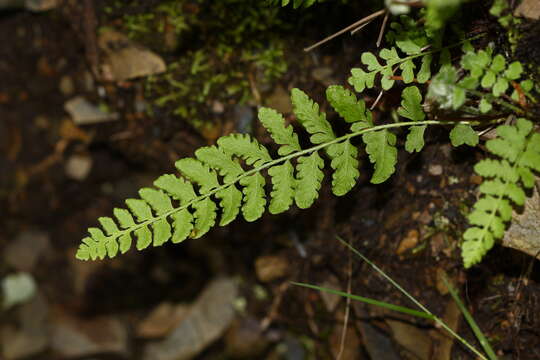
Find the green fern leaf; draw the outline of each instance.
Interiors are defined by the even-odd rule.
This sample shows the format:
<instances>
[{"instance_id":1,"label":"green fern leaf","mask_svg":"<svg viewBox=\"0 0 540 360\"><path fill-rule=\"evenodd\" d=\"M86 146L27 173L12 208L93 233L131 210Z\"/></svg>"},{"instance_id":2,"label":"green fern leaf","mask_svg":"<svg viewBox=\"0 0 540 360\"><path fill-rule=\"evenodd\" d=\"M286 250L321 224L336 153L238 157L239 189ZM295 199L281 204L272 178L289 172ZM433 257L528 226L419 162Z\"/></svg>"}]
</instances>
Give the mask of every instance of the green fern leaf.
<instances>
[{"instance_id":1,"label":"green fern leaf","mask_svg":"<svg viewBox=\"0 0 540 360\"><path fill-rule=\"evenodd\" d=\"M348 80L349 84L354 87L355 91L361 93L367 88L373 88L375 80L376 72L366 72L360 68L354 68L350 70L352 75Z\"/></svg>"},{"instance_id":2,"label":"green fern leaf","mask_svg":"<svg viewBox=\"0 0 540 360\"><path fill-rule=\"evenodd\" d=\"M99 217L98 220L100 224L105 231L109 236L114 235L119 232L120 232L120 230L117 225L112 218L108 217Z\"/></svg>"},{"instance_id":3,"label":"green fern leaf","mask_svg":"<svg viewBox=\"0 0 540 360\"><path fill-rule=\"evenodd\" d=\"M126 234L122 234L118 239L119 247L120 252L123 254L125 253L131 248L132 244L132 238L130 233L124 233Z\"/></svg>"},{"instance_id":4,"label":"green fern leaf","mask_svg":"<svg viewBox=\"0 0 540 360\"><path fill-rule=\"evenodd\" d=\"M91 237L94 241L96 251L95 253L97 257L97 258L102 259L107 255L107 238L104 234L101 229L97 228L89 228L88 231Z\"/></svg>"},{"instance_id":5,"label":"green fern leaf","mask_svg":"<svg viewBox=\"0 0 540 360\"><path fill-rule=\"evenodd\" d=\"M130 212L125 209L117 208L113 209L113 213L116 218L117 219L120 226L121 227L125 229L131 228L131 227L135 226L135 222Z\"/></svg>"},{"instance_id":6,"label":"green fern leaf","mask_svg":"<svg viewBox=\"0 0 540 360\"><path fill-rule=\"evenodd\" d=\"M414 70L416 67L412 60L410 59L400 64L400 66L399 66L402 71L403 82L406 84L410 83L414 81Z\"/></svg>"},{"instance_id":7,"label":"green fern leaf","mask_svg":"<svg viewBox=\"0 0 540 360\"><path fill-rule=\"evenodd\" d=\"M281 213L289 209L294 200L295 183L294 174L294 169L290 162L287 160L284 164L275 166L269 169L268 173L271 177L273 187L269 209L270 213L275 214Z\"/></svg>"},{"instance_id":8,"label":"green fern leaf","mask_svg":"<svg viewBox=\"0 0 540 360\"><path fill-rule=\"evenodd\" d=\"M152 225L154 237L153 240L153 246L160 246L166 242L171 238L172 234L170 225L166 219L160 219L153 223Z\"/></svg>"},{"instance_id":9,"label":"green fern leaf","mask_svg":"<svg viewBox=\"0 0 540 360\"><path fill-rule=\"evenodd\" d=\"M396 136L387 130L378 131L367 133L361 137L366 145L366 152L368 153L370 161L374 163L375 171L370 181L375 184L381 183L387 180L395 171L395 165L397 161Z\"/></svg>"},{"instance_id":10,"label":"green fern leaf","mask_svg":"<svg viewBox=\"0 0 540 360\"><path fill-rule=\"evenodd\" d=\"M272 160L266 148L260 144L257 141L246 134L232 134L219 138L217 142L220 148L227 154L231 156L235 156L244 160L247 165L252 165L257 167Z\"/></svg>"},{"instance_id":11,"label":"green fern leaf","mask_svg":"<svg viewBox=\"0 0 540 360\"><path fill-rule=\"evenodd\" d=\"M224 226L228 224L234 220L237 216L239 212L242 201L242 193L233 185L231 185L226 188L217 192L216 195L220 200L220 206L223 210L220 219L219 226Z\"/></svg>"},{"instance_id":12,"label":"green fern leaf","mask_svg":"<svg viewBox=\"0 0 540 360\"><path fill-rule=\"evenodd\" d=\"M344 195L350 191L355 185L360 174L358 170L359 166L359 163L357 159L359 150L348 141L332 145L328 152L332 154L331 166L334 170L332 182L332 190L335 195L340 196Z\"/></svg>"},{"instance_id":13,"label":"green fern leaf","mask_svg":"<svg viewBox=\"0 0 540 360\"><path fill-rule=\"evenodd\" d=\"M262 107L259 111L258 116L260 121L270 134L272 138L277 144L282 145L278 150L278 154L282 156L301 150L299 143L297 134L294 133L292 126L285 126L285 121L282 115L275 110Z\"/></svg>"},{"instance_id":14,"label":"green fern leaf","mask_svg":"<svg viewBox=\"0 0 540 360\"><path fill-rule=\"evenodd\" d=\"M143 225L145 226L140 227L134 231L135 237L136 235L137 241L136 246L137 250L142 250L148 247L152 242L152 234L148 227L149 226Z\"/></svg>"},{"instance_id":15,"label":"green fern leaf","mask_svg":"<svg viewBox=\"0 0 540 360\"><path fill-rule=\"evenodd\" d=\"M139 196L150 205L151 208L154 209L158 216L170 212L173 210L172 204L170 199L163 191L157 190L150 188L144 188L139 190Z\"/></svg>"},{"instance_id":16,"label":"green fern leaf","mask_svg":"<svg viewBox=\"0 0 540 360\"><path fill-rule=\"evenodd\" d=\"M223 178L226 183L230 183L241 174L244 172L240 164L232 160L231 157L226 154L221 149L214 146L204 147L198 149L195 153L197 159L206 164L217 171Z\"/></svg>"},{"instance_id":17,"label":"green fern leaf","mask_svg":"<svg viewBox=\"0 0 540 360\"><path fill-rule=\"evenodd\" d=\"M191 235L189 236L195 239L202 237L205 234L215 225L216 215L216 204L208 197L204 198L204 199L194 203L192 205L195 210L194 215L195 220L194 223L194 227Z\"/></svg>"},{"instance_id":18,"label":"green fern leaf","mask_svg":"<svg viewBox=\"0 0 540 360\"><path fill-rule=\"evenodd\" d=\"M411 86L402 91L402 97L401 106L398 110L398 114L413 121L421 121L425 119L425 114L422 108L422 96L419 90L416 86Z\"/></svg>"},{"instance_id":19,"label":"green fern leaf","mask_svg":"<svg viewBox=\"0 0 540 360\"><path fill-rule=\"evenodd\" d=\"M127 199L125 202L128 207L130 210L135 216L139 222L144 222L142 221L148 220L153 217L152 214L151 209L145 201L138 199Z\"/></svg>"},{"instance_id":20,"label":"green fern leaf","mask_svg":"<svg viewBox=\"0 0 540 360\"><path fill-rule=\"evenodd\" d=\"M188 238L192 231L194 226L193 221L193 215L186 209L182 209L171 216L173 223L174 230L171 241L176 244L181 242Z\"/></svg>"},{"instance_id":21,"label":"green fern leaf","mask_svg":"<svg viewBox=\"0 0 540 360\"><path fill-rule=\"evenodd\" d=\"M326 119L325 113L319 113L319 105L311 100L305 93L296 88L292 90L291 97L294 111L300 123L311 135L310 139L313 144L319 144L331 141L335 139L335 135L330 124Z\"/></svg>"},{"instance_id":22,"label":"green fern leaf","mask_svg":"<svg viewBox=\"0 0 540 360\"><path fill-rule=\"evenodd\" d=\"M423 148L425 144L424 139L424 134L427 127L425 124L421 126L411 126L408 134L406 140L405 146L405 150L410 153L416 152L420 152Z\"/></svg>"},{"instance_id":23,"label":"green fern leaf","mask_svg":"<svg viewBox=\"0 0 540 360\"><path fill-rule=\"evenodd\" d=\"M163 190L168 194L175 200L179 200L181 205L185 205L197 197L194 190L192 184L188 182L183 179L171 174L161 175L154 183L154 186ZM125 229L133 225L123 226ZM129 215L129 212L126 214Z\"/></svg>"},{"instance_id":24,"label":"green fern leaf","mask_svg":"<svg viewBox=\"0 0 540 360\"><path fill-rule=\"evenodd\" d=\"M260 173L255 173L255 174L245 177L240 180L240 184L244 186L243 190L244 198L244 203L242 207L242 213L247 222L251 222L256 220L261 217L265 210L266 200L264 191L265 179Z\"/></svg>"},{"instance_id":25,"label":"green fern leaf","mask_svg":"<svg viewBox=\"0 0 540 360\"><path fill-rule=\"evenodd\" d=\"M453 146L456 147L466 144L473 147L477 145L479 141L479 136L470 125L458 124L451 130L450 135L450 139Z\"/></svg>"},{"instance_id":26,"label":"green fern leaf","mask_svg":"<svg viewBox=\"0 0 540 360\"><path fill-rule=\"evenodd\" d=\"M429 54L422 57L421 67L417 74L417 81L420 83L426 83L431 77L431 65L433 57Z\"/></svg>"},{"instance_id":27,"label":"green fern leaf","mask_svg":"<svg viewBox=\"0 0 540 360\"><path fill-rule=\"evenodd\" d=\"M323 160L317 152L313 152L310 156L303 156L298 158L297 175L295 198L296 205L301 209L305 209L310 207L318 196L319 191L323 177L322 169L324 166Z\"/></svg>"},{"instance_id":28,"label":"green fern leaf","mask_svg":"<svg viewBox=\"0 0 540 360\"><path fill-rule=\"evenodd\" d=\"M368 122L368 118L366 114L366 108L364 100L358 100L353 93L341 86L335 85L327 87L326 95L329 102L339 115L344 118L345 121L349 123L362 122L366 123L366 126L372 125Z\"/></svg>"},{"instance_id":29,"label":"green fern leaf","mask_svg":"<svg viewBox=\"0 0 540 360\"><path fill-rule=\"evenodd\" d=\"M205 164L198 160L191 158L183 158L185 159L178 160L175 164L176 167L184 177L197 184L200 186L200 193L204 194L219 186L217 178L217 174L209 168L209 166Z\"/></svg>"}]
</instances>

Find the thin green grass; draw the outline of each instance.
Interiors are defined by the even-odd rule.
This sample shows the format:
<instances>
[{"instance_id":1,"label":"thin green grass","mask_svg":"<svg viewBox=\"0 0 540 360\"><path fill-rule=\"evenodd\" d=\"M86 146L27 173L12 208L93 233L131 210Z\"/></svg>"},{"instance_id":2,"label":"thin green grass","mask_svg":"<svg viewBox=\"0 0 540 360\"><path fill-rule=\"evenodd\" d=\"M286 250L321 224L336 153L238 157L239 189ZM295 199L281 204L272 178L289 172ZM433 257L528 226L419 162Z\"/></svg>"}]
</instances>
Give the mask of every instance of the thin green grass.
<instances>
[{"instance_id":1,"label":"thin green grass","mask_svg":"<svg viewBox=\"0 0 540 360\"><path fill-rule=\"evenodd\" d=\"M498 359L488 341L462 302L456 290L444 276L443 280L448 288L452 297L458 306L468 324L471 328L488 357L484 355L472 345L454 331L441 319L432 313L423 305L391 278L387 274L348 243L338 236L336 238L352 252L370 265L375 270L415 304L421 311L380 301L373 299L351 294L344 292L315 285L295 282L291 284L337 295L395 311L421 318L432 320L438 325L443 328L459 341L467 348L482 360L496 360Z\"/></svg>"}]
</instances>

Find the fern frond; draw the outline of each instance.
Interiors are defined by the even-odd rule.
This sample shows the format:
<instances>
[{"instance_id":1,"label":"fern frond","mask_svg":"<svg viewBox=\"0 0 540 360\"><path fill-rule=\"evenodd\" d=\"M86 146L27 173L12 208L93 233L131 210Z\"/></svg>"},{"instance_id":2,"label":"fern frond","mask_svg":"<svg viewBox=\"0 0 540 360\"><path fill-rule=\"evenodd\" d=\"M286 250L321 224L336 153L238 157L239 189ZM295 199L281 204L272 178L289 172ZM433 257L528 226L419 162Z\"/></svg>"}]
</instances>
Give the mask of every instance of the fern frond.
<instances>
[{"instance_id":1,"label":"fern frond","mask_svg":"<svg viewBox=\"0 0 540 360\"><path fill-rule=\"evenodd\" d=\"M534 180L533 171L540 172L540 134L533 131L533 127L530 121L520 118L515 125L500 125L497 129L497 138L487 141L486 146L489 152L500 159L483 159L475 165L475 172L486 179L479 188L480 198L475 204L471 213L468 217L471 227L463 234L462 255L465 267L469 267L480 261L486 252L490 250L496 240L504 236L506 224L512 217L512 203L518 206L523 205L526 197L524 189L534 186Z\"/></svg>"},{"instance_id":2,"label":"fern frond","mask_svg":"<svg viewBox=\"0 0 540 360\"><path fill-rule=\"evenodd\" d=\"M358 148L350 141L355 137L362 135L370 160L375 166L372 182L379 183L385 180L394 172L397 157L396 138L389 130L394 127L435 124L441 123L434 120L425 120L421 107L421 99L416 88L407 89L404 96L402 115L414 121L393 124L373 125L371 112L367 109L363 100L358 100L354 94L342 87L334 86L328 89L327 96L331 105L351 126L350 133L337 137L326 117L317 104L300 90L294 89L291 96L295 114L298 121L310 135L311 147L304 149L300 147L298 136L291 125L286 125L282 115L271 109L261 108L258 115L261 122L278 146L278 158L272 158L267 148L247 134L234 134L221 137L214 146L202 147L195 152L195 157L178 160L175 165L180 175L167 174L159 177L152 186L139 190L140 198L126 200L127 209L113 209L114 217L103 217L98 220L102 228L88 228L89 235L82 240L76 256L80 260L100 259L127 252L134 244L139 251L152 245L160 246L169 241L179 243L189 238L199 238L217 224L224 226L237 218L240 212L246 221L255 221L263 215L267 205L272 214L284 212L294 203L300 208L309 208L318 197L324 175L325 161L321 154L326 154L332 173L332 191L339 196L344 195L353 188L359 177ZM265 173L270 177L272 186L268 195L265 191Z\"/></svg>"}]
</instances>

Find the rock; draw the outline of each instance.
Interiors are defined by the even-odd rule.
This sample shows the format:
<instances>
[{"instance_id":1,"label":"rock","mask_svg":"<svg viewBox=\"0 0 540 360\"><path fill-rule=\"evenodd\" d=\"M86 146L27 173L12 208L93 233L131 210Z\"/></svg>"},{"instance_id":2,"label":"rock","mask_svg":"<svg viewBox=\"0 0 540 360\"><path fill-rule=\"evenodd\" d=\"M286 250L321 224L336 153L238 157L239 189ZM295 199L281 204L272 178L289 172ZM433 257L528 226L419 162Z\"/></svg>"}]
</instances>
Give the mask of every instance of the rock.
<instances>
[{"instance_id":1,"label":"rock","mask_svg":"<svg viewBox=\"0 0 540 360\"><path fill-rule=\"evenodd\" d=\"M143 360L184 360L193 358L222 335L229 326L235 317L234 304L238 291L236 283L231 278L221 278L211 282L203 291L179 325L164 340L148 344L144 350Z\"/></svg>"},{"instance_id":2,"label":"rock","mask_svg":"<svg viewBox=\"0 0 540 360\"><path fill-rule=\"evenodd\" d=\"M323 291L319 293L323 301L328 312L333 312L341 300L341 296ZM327 279L321 284L322 287L331 289L341 291L339 280L333 275L329 275Z\"/></svg>"},{"instance_id":3,"label":"rock","mask_svg":"<svg viewBox=\"0 0 540 360\"><path fill-rule=\"evenodd\" d=\"M111 113L104 111L81 96L77 96L67 101L64 105L64 109L71 117L76 125L86 125L112 121L120 119L118 113Z\"/></svg>"},{"instance_id":4,"label":"rock","mask_svg":"<svg viewBox=\"0 0 540 360\"><path fill-rule=\"evenodd\" d=\"M327 87L331 85L339 83L338 82L338 81L332 77L333 73L333 69L328 67L317 67L319 68L315 68L312 72L312 77L319 82Z\"/></svg>"},{"instance_id":5,"label":"rock","mask_svg":"<svg viewBox=\"0 0 540 360\"><path fill-rule=\"evenodd\" d=\"M79 181L83 181L87 177L90 172L93 163L92 158L88 155L83 155L75 154L69 157L65 165L65 170L66 176L72 179Z\"/></svg>"},{"instance_id":6,"label":"rock","mask_svg":"<svg viewBox=\"0 0 540 360\"><path fill-rule=\"evenodd\" d=\"M255 267L257 278L262 282L270 282L278 279L283 277L288 274L289 268L289 264L288 260L282 257L278 256L262 256L257 258L255 263Z\"/></svg>"},{"instance_id":7,"label":"rock","mask_svg":"<svg viewBox=\"0 0 540 360\"><path fill-rule=\"evenodd\" d=\"M128 353L127 339L128 339L126 326L117 318L112 316L92 318L90 319L77 318L64 313L59 313L51 321L52 330L51 341L52 350L62 357L67 358L90 356L98 354L112 354L127 357Z\"/></svg>"},{"instance_id":8,"label":"rock","mask_svg":"<svg viewBox=\"0 0 540 360\"><path fill-rule=\"evenodd\" d=\"M18 326L10 325L5 325L0 328L0 341L3 357L0 358L8 360L15 360L24 358L41 353L48 347L49 339L48 310L48 306L44 297L38 293L30 302L23 305L18 309L17 318Z\"/></svg>"},{"instance_id":9,"label":"rock","mask_svg":"<svg viewBox=\"0 0 540 360\"><path fill-rule=\"evenodd\" d=\"M361 349L360 345L361 343L355 328L352 326L348 326L342 346L343 324L339 323L334 328L330 337L330 345L331 351L334 356L333 359L350 360L356 360L362 358Z\"/></svg>"},{"instance_id":10,"label":"rock","mask_svg":"<svg viewBox=\"0 0 540 360\"><path fill-rule=\"evenodd\" d=\"M186 315L188 311L188 306L180 304L176 305L166 302L159 305L148 314L138 325L136 329L136 335L139 337L148 339L153 338L159 338L169 334L172 329L175 328Z\"/></svg>"},{"instance_id":11,"label":"rock","mask_svg":"<svg viewBox=\"0 0 540 360\"><path fill-rule=\"evenodd\" d=\"M386 322L389 326L391 328L394 340L402 347L420 360L430 360L431 358L433 344L432 340L427 331L405 322L396 320L388 320L387 318Z\"/></svg>"},{"instance_id":12,"label":"rock","mask_svg":"<svg viewBox=\"0 0 540 360\"><path fill-rule=\"evenodd\" d=\"M260 322L252 318L248 317L235 321L225 335L226 351L229 356L236 359L240 358L247 359L252 359L261 358L261 354L269 344L265 337L264 338Z\"/></svg>"},{"instance_id":13,"label":"rock","mask_svg":"<svg viewBox=\"0 0 540 360\"><path fill-rule=\"evenodd\" d=\"M166 65L164 61L161 57L149 50L133 42L123 34L110 30L106 30L101 33L98 40L99 47L104 53L104 60L101 66L103 80L110 81L123 81L134 78L162 73L166 71Z\"/></svg>"},{"instance_id":14,"label":"rock","mask_svg":"<svg viewBox=\"0 0 540 360\"><path fill-rule=\"evenodd\" d=\"M436 339L434 352L432 353L437 354L437 360L451 360L452 348L456 340L453 336L449 336L446 330L438 327L438 331L433 333L432 337ZM451 329L457 333L458 331L460 320L462 314L456 302L451 300L447 303L444 315L442 319L445 324Z\"/></svg>"},{"instance_id":15,"label":"rock","mask_svg":"<svg viewBox=\"0 0 540 360\"><path fill-rule=\"evenodd\" d=\"M60 4L60 0L0 0L0 9L9 8L25 8L28 10L37 12L50 10L55 8Z\"/></svg>"},{"instance_id":16,"label":"rock","mask_svg":"<svg viewBox=\"0 0 540 360\"><path fill-rule=\"evenodd\" d=\"M75 86L73 80L70 76L66 75L62 76L59 82L59 89L62 93L63 95L68 96L72 95L75 90Z\"/></svg>"},{"instance_id":17,"label":"rock","mask_svg":"<svg viewBox=\"0 0 540 360\"><path fill-rule=\"evenodd\" d=\"M233 110L234 116L235 130L240 133L246 133L248 134L252 132L254 117L254 113L252 108L248 106L242 105L236 105Z\"/></svg>"},{"instance_id":18,"label":"rock","mask_svg":"<svg viewBox=\"0 0 540 360\"><path fill-rule=\"evenodd\" d=\"M358 324L364 345L370 359L385 360L398 360L402 359L394 348L392 341L387 335L365 321L358 321Z\"/></svg>"},{"instance_id":19,"label":"rock","mask_svg":"<svg viewBox=\"0 0 540 360\"><path fill-rule=\"evenodd\" d=\"M535 20L536 20L540 19L540 1L536 0L523 0L520 4L516 9L515 11L515 15L520 16L521 16Z\"/></svg>"},{"instance_id":20,"label":"rock","mask_svg":"<svg viewBox=\"0 0 540 360\"><path fill-rule=\"evenodd\" d=\"M33 11L37 12L50 10L55 8L60 5L60 0L25 0L25 5L27 9Z\"/></svg>"},{"instance_id":21,"label":"rock","mask_svg":"<svg viewBox=\"0 0 540 360\"><path fill-rule=\"evenodd\" d=\"M419 234L418 230L414 229L413 229L408 232L406 236L400 243L398 248L396 252L397 255L400 255L409 250L415 247L418 243L419 238Z\"/></svg>"},{"instance_id":22,"label":"rock","mask_svg":"<svg viewBox=\"0 0 540 360\"><path fill-rule=\"evenodd\" d=\"M47 233L36 230L29 230L21 232L13 241L8 243L4 251L4 255L3 257L6 264L19 271L27 272L31 272L39 259L50 247L49 237Z\"/></svg>"},{"instance_id":23,"label":"rock","mask_svg":"<svg viewBox=\"0 0 540 360\"><path fill-rule=\"evenodd\" d=\"M443 167L441 165L437 164L431 164L428 169L429 174L433 175L434 176L438 176L442 175L443 171Z\"/></svg>"},{"instance_id":24,"label":"rock","mask_svg":"<svg viewBox=\"0 0 540 360\"><path fill-rule=\"evenodd\" d=\"M6 310L18 304L26 302L33 297L36 291L36 284L32 276L27 273L22 272L14 274L8 275L1 280L0 285L2 292L2 309Z\"/></svg>"},{"instance_id":25,"label":"rock","mask_svg":"<svg viewBox=\"0 0 540 360\"><path fill-rule=\"evenodd\" d=\"M502 242L503 245L526 253L534 257L540 258L540 195L539 191L540 187L540 180L538 177L535 185L532 196L527 198L524 205L523 210L521 214L514 211L511 224L509 228L506 232Z\"/></svg>"},{"instance_id":26,"label":"rock","mask_svg":"<svg viewBox=\"0 0 540 360\"><path fill-rule=\"evenodd\" d=\"M279 112L283 114L287 114L292 112L293 108L292 107L292 103L290 99L290 95L283 87L278 85L275 88L272 94L267 97L265 103L267 107L274 109Z\"/></svg>"},{"instance_id":27,"label":"rock","mask_svg":"<svg viewBox=\"0 0 540 360\"><path fill-rule=\"evenodd\" d=\"M219 101L216 100L212 102L212 112L215 114L223 114L225 110L225 107L223 103Z\"/></svg>"}]
</instances>

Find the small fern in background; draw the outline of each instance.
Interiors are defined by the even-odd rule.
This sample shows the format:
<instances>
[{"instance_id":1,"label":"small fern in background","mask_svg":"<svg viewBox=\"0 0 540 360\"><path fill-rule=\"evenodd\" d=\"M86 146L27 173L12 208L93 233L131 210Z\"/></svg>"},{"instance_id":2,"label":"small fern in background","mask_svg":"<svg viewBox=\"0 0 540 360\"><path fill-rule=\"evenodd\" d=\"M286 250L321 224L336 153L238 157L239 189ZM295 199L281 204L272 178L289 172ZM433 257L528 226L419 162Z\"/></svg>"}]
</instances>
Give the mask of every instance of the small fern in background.
<instances>
[{"instance_id":1,"label":"small fern in background","mask_svg":"<svg viewBox=\"0 0 540 360\"><path fill-rule=\"evenodd\" d=\"M526 196L524 189L529 189L534 186L535 178L533 171L540 172L540 134L533 131L533 123L520 117L515 125L500 125L497 129L498 137L486 142L486 147L491 154L497 157L497 159L483 159L475 165L475 172L485 178L479 189L480 197L474 206L474 210L468 217L471 227L463 234L462 255L465 267L469 267L480 261L487 251L492 248L495 240L503 237L506 227L506 223L512 219L512 203L518 206L523 206Z\"/></svg>"}]
</instances>

